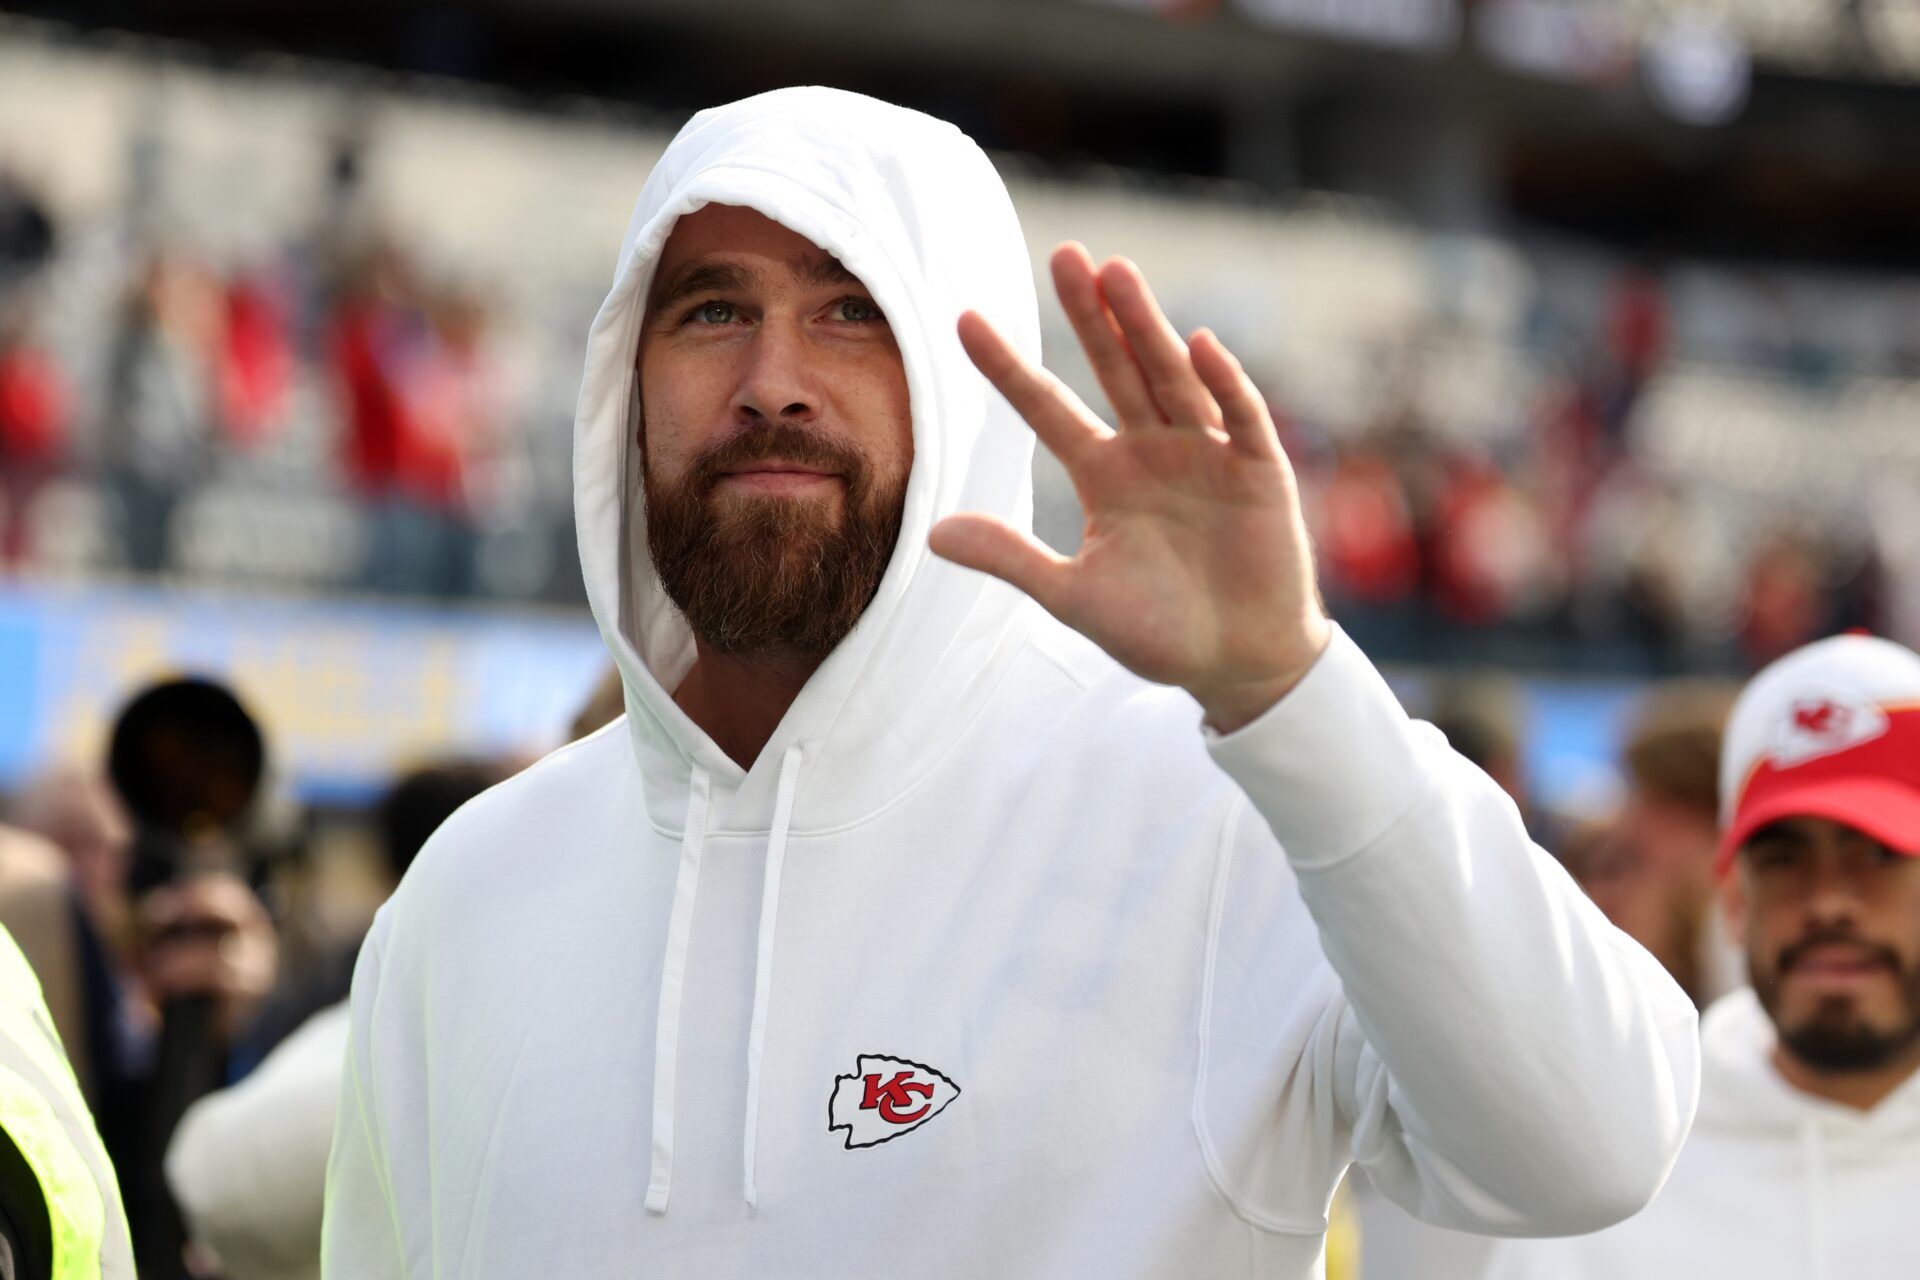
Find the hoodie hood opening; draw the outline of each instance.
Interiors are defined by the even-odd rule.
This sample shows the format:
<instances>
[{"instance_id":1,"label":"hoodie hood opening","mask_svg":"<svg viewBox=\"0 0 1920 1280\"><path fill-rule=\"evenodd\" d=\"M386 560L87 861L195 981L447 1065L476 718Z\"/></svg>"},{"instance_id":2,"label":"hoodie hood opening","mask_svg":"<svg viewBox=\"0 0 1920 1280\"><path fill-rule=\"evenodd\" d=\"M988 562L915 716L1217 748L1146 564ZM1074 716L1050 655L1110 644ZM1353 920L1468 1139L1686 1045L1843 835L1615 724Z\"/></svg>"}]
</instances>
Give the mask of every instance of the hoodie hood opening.
<instances>
[{"instance_id":1,"label":"hoodie hood opening","mask_svg":"<svg viewBox=\"0 0 1920 1280\"><path fill-rule=\"evenodd\" d=\"M953 328L962 309L980 309L1033 360L1041 354L1032 264L1005 187L980 149L951 125L859 95L812 87L782 90L700 113L680 132L647 181L629 225L611 290L593 325L575 427L576 523L589 601L622 677L631 737L656 817L677 819L695 766L710 776L718 803L713 829L771 829L779 764L789 747L805 744L810 782L790 818L796 830L847 822L884 804L981 693L980 675L1032 608L1010 588L932 557L926 538L935 521L957 510L985 510L1030 529L1032 433L968 363ZM908 381L915 453L899 537L876 595L851 632L814 673L752 768L742 769L682 712L670 696L696 657L692 635L662 588L647 551L637 432L640 423L636 362L645 302L661 250L679 218L712 202L754 209L832 254L868 288L892 327Z\"/></svg>"}]
</instances>

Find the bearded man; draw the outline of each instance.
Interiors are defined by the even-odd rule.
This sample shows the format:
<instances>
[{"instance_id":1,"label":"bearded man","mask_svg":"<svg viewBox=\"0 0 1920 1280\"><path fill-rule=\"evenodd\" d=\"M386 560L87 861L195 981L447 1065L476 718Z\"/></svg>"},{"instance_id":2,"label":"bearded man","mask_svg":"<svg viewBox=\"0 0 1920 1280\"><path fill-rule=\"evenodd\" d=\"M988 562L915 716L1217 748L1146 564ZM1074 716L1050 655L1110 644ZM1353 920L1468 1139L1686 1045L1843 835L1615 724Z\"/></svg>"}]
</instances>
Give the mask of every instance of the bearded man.
<instances>
[{"instance_id":1,"label":"bearded man","mask_svg":"<svg viewBox=\"0 0 1920 1280\"><path fill-rule=\"evenodd\" d=\"M1353 1160L1415 1213L1465 1229L1512 1233L1591 1230L1631 1214L1660 1185L1693 1111L1697 1058L1693 1007L1645 952L1610 926L1527 834L1501 790L1402 711L1375 670L1322 612L1294 479L1260 395L1216 337L1176 335L1133 266L1067 245L1053 257L1053 281L1119 419L1109 429L1041 369L1032 267L1008 195L984 154L951 125L854 95L807 88L764 95L695 116L648 179L590 344L576 427L576 509L588 595L625 684L626 716L473 802L434 837L374 926L356 972L348 1073L330 1174L325 1271L331 1277L1181 1276L1318 1274L1330 1196ZM1074 475L1089 523L1071 560L1030 539L1032 436Z\"/></svg>"},{"instance_id":2,"label":"bearded man","mask_svg":"<svg viewBox=\"0 0 1920 1280\"><path fill-rule=\"evenodd\" d=\"M1750 682L1729 718L1720 774L1722 898L1735 935L1743 938L1752 987L1724 996L1708 1008L1703 1025L1704 1076L1699 1120L1668 1185L1647 1212L1619 1226L1579 1239L1502 1242L1491 1271L1500 1280L1679 1280L1714 1274L1765 1280L1814 1277L1883 1280L1920 1275L1920 1243L1906 1219L1908 1191L1920 1181L1920 655L1884 639L1850 635L1820 641L1776 662Z\"/></svg>"}]
</instances>

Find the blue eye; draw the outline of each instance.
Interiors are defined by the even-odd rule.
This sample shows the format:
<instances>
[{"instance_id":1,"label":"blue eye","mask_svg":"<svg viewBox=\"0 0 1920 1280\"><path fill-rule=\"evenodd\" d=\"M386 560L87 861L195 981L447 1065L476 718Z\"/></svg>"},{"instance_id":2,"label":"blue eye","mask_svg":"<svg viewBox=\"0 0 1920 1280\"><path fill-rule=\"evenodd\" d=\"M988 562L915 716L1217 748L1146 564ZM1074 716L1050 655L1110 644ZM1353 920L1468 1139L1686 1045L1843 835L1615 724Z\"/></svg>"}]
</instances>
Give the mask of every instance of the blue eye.
<instances>
[{"instance_id":1,"label":"blue eye","mask_svg":"<svg viewBox=\"0 0 1920 1280\"><path fill-rule=\"evenodd\" d=\"M720 325L730 324L735 317L735 310L732 304L720 301L710 301L698 305L689 314L689 319L707 324Z\"/></svg>"},{"instance_id":2,"label":"blue eye","mask_svg":"<svg viewBox=\"0 0 1920 1280\"><path fill-rule=\"evenodd\" d=\"M883 319L878 307L871 301L863 298L848 298L836 303L839 320L855 323L869 323Z\"/></svg>"}]
</instances>

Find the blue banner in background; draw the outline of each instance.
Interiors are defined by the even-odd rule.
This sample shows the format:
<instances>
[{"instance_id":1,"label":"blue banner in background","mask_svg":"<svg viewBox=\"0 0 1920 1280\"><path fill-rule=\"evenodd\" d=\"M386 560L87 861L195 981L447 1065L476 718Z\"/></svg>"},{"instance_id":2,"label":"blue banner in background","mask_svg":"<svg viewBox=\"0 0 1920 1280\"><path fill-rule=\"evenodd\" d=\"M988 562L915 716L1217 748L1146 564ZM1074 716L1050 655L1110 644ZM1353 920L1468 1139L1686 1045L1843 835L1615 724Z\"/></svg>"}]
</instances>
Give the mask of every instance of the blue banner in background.
<instances>
[{"instance_id":1,"label":"blue banner in background","mask_svg":"<svg viewBox=\"0 0 1920 1280\"><path fill-rule=\"evenodd\" d=\"M12 790L54 764L102 762L113 717L134 693L157 678L202 674L228 682L263 724L277 775L308 803L356 805L373 799L402 768L448 754L530 758L561 744L566 728L610 663L593 622L584 614L244 595L126 586L0 586L0 790ZM1645 686L1628 680L1516 679L1527 772L1536 801L1554 808L1592 809L1607 796L1627 715ZM1394 672L1393 684L1416 716L1425 708L1426 673Z\"/></svg>"},{"instance_id":2,"label":"blue banner in background","mask_svg":"<svg viewBox=\"0 0 1920 1280\"><path fill-rule=\"evenodd\" d=\"M156 679L185 674L206 675L229 684L264 726L275 773L308 803L364 804L410 764L454 754L531 757L554 747L610 662L592 620L584 614L227 594L141 587L24 585L0 583L0 789L11 790L56 764L99 765L115 715L136 692Z\"/></svg>"}]
</instances>

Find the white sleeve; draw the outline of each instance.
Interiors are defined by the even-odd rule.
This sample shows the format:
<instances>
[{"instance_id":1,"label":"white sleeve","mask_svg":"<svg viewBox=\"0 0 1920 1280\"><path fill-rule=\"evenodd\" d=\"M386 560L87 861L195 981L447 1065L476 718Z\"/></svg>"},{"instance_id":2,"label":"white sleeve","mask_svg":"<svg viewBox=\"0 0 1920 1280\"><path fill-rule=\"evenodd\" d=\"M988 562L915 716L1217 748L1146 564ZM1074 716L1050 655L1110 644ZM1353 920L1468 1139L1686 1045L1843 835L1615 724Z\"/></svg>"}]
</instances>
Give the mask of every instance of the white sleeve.
<instances>
[{"instance_id":1,"label":"white sleeve","mask_svg":"<svg viewBox=\"0 0 1920 1280\"><path fill-rule=\"evenodd\" d=\"M197 1100L186 1112L169 1143L164 1171L195 1238L213 1248L234 1280L290 1280L318 1275L323 1194L348 1029L348 1011L344 1004L314 1014L242 1081Z\"/></svg>"},{"instance_id":2,"label":"white sleeve","mask_svg":"<svg viewBox=\"0 0 1920 1280\"><path fill-rule=\"evenodd\" d=\"M407 1274L378 1110L375 1104L374 1048L371 1039L382 962L380 938L384 931L385 907L357 958L351 998L351 1029L341 1085L338 1118L326 1178L325 1212L322 1236L322 1276L327 1280L403 1280Z\"/></svg>"},{"instance_id":3,"label":"white sleeve","mask_svg":"<svg viewBox=\"0 0 1920 1280\"><path fill-rule=\"evenodd\" d=\"M1350 1153L1383 1193L1420 1218L1443 1226L1498 1235L1561 1235L1593 1231L1638 1212L1662 1186L1692 1121L1700 1075L1695 1009L1647 952L1607 922L1553 859L1530 841L1513 802L1483 773L1452 751L1435 728L1409 720L1376 669L1337 627L1331 645L1296 689L1251 725L1208 742L1213 758L1239 785L1272 835L1249 813L1226 842L1246 873L1223 878L1216 918L1220 984L1258 997L1226 1001L1240 1019L1269 1015L1296 1029L1269 1041L1282 1105L1266 1114L1308 1128L1313 1150L1291 1154L1336 1164ZM1232 1070L1237 1031L1216 1019L1206 1035Z\"/></svg>"}]
</instances>

